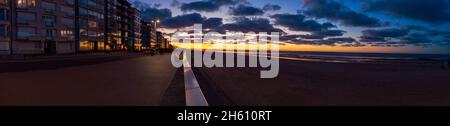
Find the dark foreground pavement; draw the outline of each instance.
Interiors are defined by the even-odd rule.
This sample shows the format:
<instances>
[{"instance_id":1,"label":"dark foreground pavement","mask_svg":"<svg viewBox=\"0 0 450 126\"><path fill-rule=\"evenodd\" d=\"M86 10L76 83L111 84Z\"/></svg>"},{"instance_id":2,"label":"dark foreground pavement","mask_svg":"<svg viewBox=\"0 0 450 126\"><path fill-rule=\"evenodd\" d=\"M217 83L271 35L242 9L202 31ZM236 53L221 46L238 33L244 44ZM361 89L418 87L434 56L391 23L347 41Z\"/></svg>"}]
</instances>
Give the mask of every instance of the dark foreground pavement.
<instances>
[{"instance_id":1,"label":"dark foreground pavement","mask_svg":"<svg viewBox=\"0 0 450 126\"><path fill-rule=\"evenodd\" d=\"M50 67L52 66L58 66L58 64L42 64L51 69L45 69L29 71L13 72L8 72L0 73L0 105L29 106L29 105L38 106L46 105L55 106L88 106L92 105L97 106L152 106L159 105L162 100L167 89L171 83L176 71L170 62L170 55L157 55L155 56L150 56L106 62L80 66L65 67Z\"/></svg>"}]
</instances>

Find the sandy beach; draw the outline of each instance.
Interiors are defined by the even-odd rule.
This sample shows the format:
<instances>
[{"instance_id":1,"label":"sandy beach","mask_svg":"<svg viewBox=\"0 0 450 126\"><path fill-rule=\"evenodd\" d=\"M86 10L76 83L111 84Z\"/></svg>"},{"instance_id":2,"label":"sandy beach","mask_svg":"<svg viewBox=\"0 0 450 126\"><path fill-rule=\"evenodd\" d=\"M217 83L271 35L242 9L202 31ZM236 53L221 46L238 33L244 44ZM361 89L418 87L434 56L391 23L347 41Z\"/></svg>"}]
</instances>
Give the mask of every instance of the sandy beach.
<instances>
[{"instance_id":1,"label":"sandy beach","mask_svg":"<svg viewBox=\"0 0 450 126\"><path fill-rule=\"evenodd\" d=\"M224 104L229 105L252 105L285 106L421 106L425 105L438 106L450 105L450 70L443 69L438 65L404 64L381 64L359 63L340 63L318 62L287 60L280 60L280 72L278 77L274 79L259 79L260 68L198 68L196 74L200 78L206 78L207 86L219 91L218 95L224 100Z\"/></svg>"}]
</instances>

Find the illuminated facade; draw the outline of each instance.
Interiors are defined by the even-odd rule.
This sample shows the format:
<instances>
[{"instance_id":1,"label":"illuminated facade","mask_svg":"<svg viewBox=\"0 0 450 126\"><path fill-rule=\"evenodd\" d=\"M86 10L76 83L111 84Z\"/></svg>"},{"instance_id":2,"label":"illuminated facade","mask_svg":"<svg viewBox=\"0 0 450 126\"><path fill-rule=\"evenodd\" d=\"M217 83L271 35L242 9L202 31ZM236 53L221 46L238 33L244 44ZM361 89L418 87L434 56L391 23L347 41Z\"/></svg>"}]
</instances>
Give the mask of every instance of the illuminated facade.
<instances>
[{"instance_id":1,"label":"illuminated facade","mask_svg":"<svg viewBox=\"0 0 450 126\"><path fill-rule=\"evenodd\" d=\"M89 51L99 51L112 50L110 45L114 45L118 49L128 49L127 45L133 45L141 43L140 26L140 12L132 7L130 3L126 0L0 0L0 54L6 55L11 54L59 54L80 52Z\"/></svg>"},{"instance_id":2,"label":"illuminated facade","mask_svg":"<svg viewBox=\"0 0 450 126\"><path fill-rule=\"evenodd\" d=\"M142 36L142 43L143 47L148 48L154 47L156 44L157 38L156 31L154 23L150 22L142 22L142 30L141 28Z\"/></svg>"},{"instance_id":3,"label":"illuminated facade","mask_svg":"<svg viewBox=\"0 0 450 126\"><path fill-rule=\"evenodd\" d=\"M135 21L136 19L140 19L140 13L137 9L133 8L128 0L107 0L106 6L105 10L107 10L105 14L106 14L106 21L107 27L105 32L108 40L107 45L113 50L133 50L136 41L140 41L140 34L135 34L135 26L140 26L140 21Z\"/></svg>"}]
</instances>

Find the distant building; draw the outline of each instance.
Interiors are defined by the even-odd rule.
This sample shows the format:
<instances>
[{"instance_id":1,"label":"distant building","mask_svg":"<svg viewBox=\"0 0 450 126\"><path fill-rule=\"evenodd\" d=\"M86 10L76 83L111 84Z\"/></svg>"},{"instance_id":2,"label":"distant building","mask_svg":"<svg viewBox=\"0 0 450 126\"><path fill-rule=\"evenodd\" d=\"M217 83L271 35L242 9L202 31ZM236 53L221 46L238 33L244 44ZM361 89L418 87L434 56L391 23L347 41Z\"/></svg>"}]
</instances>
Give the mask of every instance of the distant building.
<instances>
[{"instance_id":1,"label":"distant building","mask_svg":"<svg viewBox=\"0 0 450 126\"><path fill-rule=\"evenodd\" d=\"M144 47L149 48L155 47L156 43L157 36L156 31L155 24L151 22L145 21L143 21L142 24L142 30L141 28L142 36L142 43Z\"/></svg>"},{"instance_id":2,"label":"distant building","mask_svg":"<svg viewBox=\"0 0 450 126\"><path fill-rule=\"evenodd\" d=\"M154 47L159 49L162 48L162 44L164 39L164 37L162 33L162 32L157 31L156 34L156 39L157 37L156 41L156 45L155 46L157 47Z\"/></svg>"},{"instance_id":3,"label":"distant building","mask_svg":"<svg viewBox=\"0 0 450 126\"><path fill-rule=\"evenodd\" d=\"M133 10L133 14L132 21L133 19L132 28L132 41L133 45L132 45L135 50L141 50L142 44L142 36L141 29L142 25L141 18L141 13L138 9L134 8Z\"/></svg>"}]
</instances>

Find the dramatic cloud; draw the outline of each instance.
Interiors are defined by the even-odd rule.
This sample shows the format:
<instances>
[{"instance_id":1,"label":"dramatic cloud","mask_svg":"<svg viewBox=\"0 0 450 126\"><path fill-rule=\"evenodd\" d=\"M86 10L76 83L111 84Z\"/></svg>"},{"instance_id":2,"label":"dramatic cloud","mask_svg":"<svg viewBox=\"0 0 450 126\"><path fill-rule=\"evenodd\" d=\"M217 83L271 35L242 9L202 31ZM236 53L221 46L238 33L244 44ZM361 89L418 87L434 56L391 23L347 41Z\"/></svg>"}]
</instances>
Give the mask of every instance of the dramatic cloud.
<instances>
[{"instance_id":1,"label":"dramatic cloud","mask_svg":"<svg viewBox=\"0 0 450 126\"><path fill-rule=\"evenodd\" d=\"M262 15L264 14L263 10L262 10L258 8L253 7L244 5L238 5L240 6L230 8L230 12L232 12L229 14L236 16L249 16Z\"/></svg>"},{"instance_id":2,"label":"dramatic cloud","mask_svg":"<svg viewBox=\"0 0 450 126\"><path fill-rule=\"evenodd\" d=\"M409 35L401 38L401 42L408 44L425 44L430 43L433 41L426 36L427 35L417 33L413 33Z\"/></svg>"},{"instance_id":3,"label":"dramatic cloud","mask_svg":"<svg viewBox=\"0 0 450 126\"><path fill-rule=\"evenodd\" d=\"M161 22L161 26L165 28L173 28L171 29L177 28L181 28L191 26L195 24L203 23L204 19L199 13L193 13L191 14L182 15L174 17L164 20Z\"/></svg>"},{"instance_id":4,"label":"dramatic cloud","mask_svg":"<svg viewBox=\"0 0 450 126\"><path fill-rule=\"evenodd\" d=\"M433 40L432 40L428 37L429 32L426 32L426 29L424 29L417 27L404 27L402 28L391 28L387 29L371 30L366 30L362 32L363 34L360 38L361 43L362 42L366 42L371 45L374 46L392 47L396 47L410 45L423 46L427 46L433 44Z\"/></svg>"},{"instance_id":5,"label":"dramatic cloud","mask_svg":"<svg viewBox=\"0 0 450 126\"><path fill-rule=\"evenodd\" d=\"M360 37L362 42L382 42L387 41L388 38L395 38L402 37L408 34L410 31L409 29L405 29L389 28L389 29L371 30L366 30L362 32L364 34Z\"/></svg>"},{"instance_id":6,"label":"dramatic cloud","mask_svg":"<svg viewBox=\"0 0 450 126\"><path fill-rule=\"evenodd\" d=\"M323 18L339 22L343 25L347 26L364 27L377 27L382 26L386 23L382 23L379 19L368 17L368 16L361 13L358 13L349 9L343 5L337 2L330 0L302 0L304 1L304 5L306 9L304 12L306 15L318 18Z\"/></svg>"},{"instance_id":7,"label":"dramatic cloud","mask_svg":"<svg viewBox=\"0 0 450 126\"><path fill-rule=\"evenodd\" d=\"M376 1L367 2L363 4L363 9L369 12L379 12L384 14L393 16L403 18L418 20L433 23L450 23L450 1L446 0L374 0Z\"/></svg>"},{"instance_id":8,"label":"dramatic cloud","mask_svg":"<svg viewBox=\"0 0 450 126\"><path fill-rule=\"evenodd\" d=\"M188 14L176 16L162 21L161 24L162 27L167 28L174 29L183 28L187 27L192 26L195 24L202 24L204 29L208 29L215 28L222 25L223 23L223 19L221 18L209 18L203 17L198 13L191 13L193 14Z\"/></svg>"},{"instance_id":9,"label":"dramatic cloud","mask_svg":"<svg viewBox=\"0 0 450 126\"><path fill-rule=\"evenodd\" d=\"M241 0L204 0L202 1L198 1L189 3L185 3L181 5L180 9L183 11L191 11L208 12L213 12L219 10L221 6L234 5L240 3L245 3L245 1Z\"/></svg>"},{"instance_id":10,"label":"dramatic cloud","mask_svg":"<svg viewBox=\"0 0 450 126\"><path fill-rule=\"evenodd\" d=\"M309 40L299 39L287 41L296 44L313 45L322 45L333 46L342 45L346 44L347 48L350 44L355 44L356 42L357 41L353 38L349 37L343 37L339 38L332 38L317 40ZM360 46L364 46L362 45L357 45Z\"/></svg>"},{"instance_id":11,"label":"dramatic cloud","mask_svg":"<svg viewBox=\"0 0 450 126\"><path fill-rule=\"evenodd\" d=\"M355 42L357 41L353 38L349 37L343 37L339 38L329 38L325 40L330 41L336 43L344 43Z\"/></svg>"},{"instance_id":12,"label":"dramatic cloud","mask_svg":"<svg viewBox=\"0 0 450 126\"><path fill-rule=\"evenodd\" d=\"M300 35L301 38L306 39L322 39L326 37L332 37L341 36L346 32L341 30L329 29L332 28L336 28L336 26L330 23L325 23L321 24L316 21L312 20L306 20L304 15L298 14L277 14L270 17L274 19L275 19L275 24L278 25L288 28L289 30L296 31L300 31L309 32L312 34L308 35Z\"/></svg>"},{"instance_id":13,"label":"dramatic cloud","mask_svg":"<svg viewBox=\"0 0 450 126\"><path fill-rule=\"evenodd\" d=\"M181 3L177 0L173 0L171 4L169 4L173 7L176 7L181 5Z\"/></svg>"},{"instance_id":14,"label":"dramatic cloud","mask_svg":"<svg viewBox=\"0 0 450 126\"><path fill-rule=\"evenodd\" d=\"M205 29L215 28L223 24L223 19L221 18L211 18L204 20L202 24Z\"/></svg>"},{"instance_id":15,"label":"dramatic cloud","mask_svg":"<svg viewBox=\"0 0 450 126\"><path fill-rule=\"evenodd\" d=\"M270 4L266 4L263 8L264 11L277 11L281 9L281 6L277 5Z\"/></svg>"},{"instance_id":16,"label":"dramatic cloud","mask_svg":"<svg viewBox=\"0 0 450 126\"><path fill-rule=\"evenodd\" d=\"M319 31L328 29L336 26L330 23L326 23L322 24L317 22L318 21L310 20L305 20L305 16L304 16L300 14L278 14L270 16L270 17L274 19L275 19L275 24L278 25L286 27L290 30L297 31Z\"/></svg>"},{"instance_id":17,"label":"dramatic cloud","mask_svg":"<svg viewBox=\"0 0 450 126\"><path fill-rule=\"evenodd\" d=\"M146 21L158 19L163 20L172 17L172 13L170 9L160 9L154 6L159 6L156 4L154 5L142 2L138 0L133 2L133 6L141 10L143 20L148 20Z\"/></svg>"},{"instance_id":18,"label":"dramatic cloud","mask_svg":"<svg viewBox=\"0 0 450 126\"><path fill-rule=\"evenodd\" d=\"M236 18L234 23L229 24L225 24L215 29L215 31L224 31L229 30L227 31L246 32L278 32L283 33L285 32L280 29L274 28L273 26L268 19L260 18L254 18L252 19L244 17L239 17L241 18Z\"/></svg>"}]
</instances>

